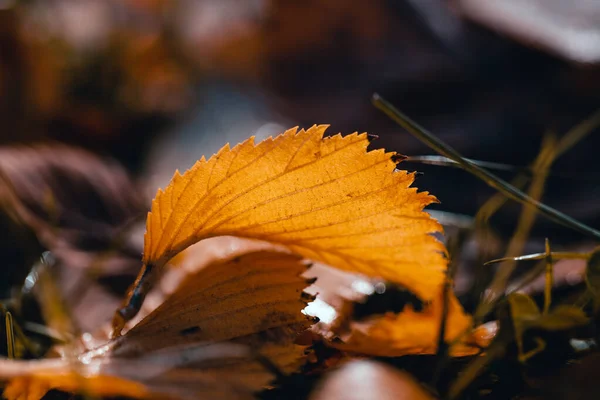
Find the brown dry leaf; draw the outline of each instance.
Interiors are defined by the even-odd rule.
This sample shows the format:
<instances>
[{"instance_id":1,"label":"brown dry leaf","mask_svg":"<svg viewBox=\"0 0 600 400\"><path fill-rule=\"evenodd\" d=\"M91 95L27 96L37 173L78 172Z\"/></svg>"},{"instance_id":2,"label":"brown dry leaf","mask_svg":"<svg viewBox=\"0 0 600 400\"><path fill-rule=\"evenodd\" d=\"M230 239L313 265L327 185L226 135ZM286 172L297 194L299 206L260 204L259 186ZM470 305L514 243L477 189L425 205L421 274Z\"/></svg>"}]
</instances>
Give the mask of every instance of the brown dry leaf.
<instances>
[{"instance_id":1,"label":"brown dry leaf","mask_svg":"<svg viewBox=\"0 0 600 400\"><path fill-rule=\"evenodd\" d=\"M71 306L76 324L81 330L94 330L110 319L126 289L134 279L139 270L140 241L135 239L132 228L143 221L144 211L142 196L121 165L79 148L57 143L21 145L0 147L0 249L5 265L0 282L0 298L8 298L15 293L13 289L21 287L27 275L44 250L50 250L57 262L52 268L56 272L58 284L66 303Z\"/></svg>"},{"instance_id":2,"label":"brown dry leaf","mask_svg":"<svg viewBox=\"0 0 600 400\"><path fill-rule=\"evenodd\" d=\"M110 241L118 227L137 217L142 213L143 202L139 192L122 167L113 161L101 158L83 149L60 144L38 144L27 146L0 147L0 171L3 184L0 188L0 201L7 212L12 212L40 236L48 235L59 236L74 247L95 249ZM52 247L53 242L49 241L44 243L47 247Z\"/></svg>"},{"instance_id":3,"label":"brown dry leaf","mask_svg":"<svg viewBox=\"0 0 600 400\"><path fill-rule=\"evenodd\" d=\"M299 256L273 249L253 251L227 260L216 260L196 271L188 271L179 285L162 304L121 337L79 356L86 379L81 378L81 374L64 360L56 360L61 369L35 369L33 373L17 374L10 383L6 397L17 399L19 394L31 392L31 398L38 398L51 389L82 392L98 395L117 395L140 398L159 393L173 396L202 394L208 398L246 398L268 384L275 376L256 357L265 357L284 373L294 372L304 361L306 347L295 344L298 334L309 327L312 319L301 312L311 298L302 292L312 281L300 276L308 267ZM234 354L227 347L215 357L215 343L233 347ZM102 366L96 370L91 368L96 362Z\"/></svg>"},{"instance_id":4,"label":"brown dry leaf","mask_svg":"<svg viewBox=\"0 0 600 400\"><path fill-rule=\"evenodd\" d=\"M119 332L122 319L130 319L149 288L147 275L161 269L169 259L196 242L209 237L227 235L263 240L286 246L296 254L339 268L372 276L378 276L405 286L425 300L429 300L443 280L446 263L444 245L429 234L441 231L441 226L422 209L427 205L436 201L435 197L411 187L415 174L394 169L399 155L381 150L367 151L369 141L367 133L322 138L327 126L322 125L303 130L291 129L273 139L269 138L255 145L252 138L230 149L228 144L207 161L204 157L183 175L177 171L167 189L158 191L147 219L143 262L145 266L127 300L127 305L115 319L115 332Z\"/></svg>"},{"instance_id":5,"label":"brown dry leaf","mask_svg":"<svg viewBox=\"0 0 600 400\"><path fill-rule=\"evenodd\" d=\"M300 256L270 249L250 252L226 261L219 260L185 277L177 288L163 303L123 336L117 339L111 353L113 357L132 357L169 347L194 343L227 341L248 346L258 355L267 358L285 373L295 372L304 360L306 347L295 344L298 334L311 326L311 319L301 312L312 298L302 292L312 282L300 276L308 267ZM222 377L229 377L243 383L248 388L258 391L273 379L273 375L254 359L243 358L237 361L230 361L223 365L201 366L203 373L212 373Z\"/></svg>"},{"instance_id":6,"label":"brown dry leaf","mask_svg":"<svg viewBox=\"0 0 600 400\"><path fill-rule=\"evenodd\" d=\"M142 354L147 351L185 344L209 341L214 342L236 339L238 343L246 341L240 338L252 335L271 332L276 329L294 328L290 335L292 343L297 333L310 327L309 317L301 313L311 296L303 295L303 291L310 283L300 275L308 268L300 256L281 252L264 250L248 253L226 261L219 260L193 274L188 275L174 292L164 302L117 341L113 351L113 356L129 356ZM276 335L271 342L286 338Z\"/></svg>"},{"instance_id":7,"label":"brown dry leaf","mask_svg":"<svg viewBox=\"0 0 600 400\"><path fill-rule=\"evenodd\" d=\"M193 245L170 260L163 274L160 279L148 294L138 314L124 328L125 333L153 312L171 296L189 276L193 276L209 266L225 262L248 253L266 251L290 253L284 246L276 246L267 242L258 241L229 236L221 236L207 239ZM111 325L105 325L101 330L94 333L93 337L99 339L95 341L96 345L102 344L110 337ZM112 308L113 313L116 307Z\"/></svg>"}]
</instances>

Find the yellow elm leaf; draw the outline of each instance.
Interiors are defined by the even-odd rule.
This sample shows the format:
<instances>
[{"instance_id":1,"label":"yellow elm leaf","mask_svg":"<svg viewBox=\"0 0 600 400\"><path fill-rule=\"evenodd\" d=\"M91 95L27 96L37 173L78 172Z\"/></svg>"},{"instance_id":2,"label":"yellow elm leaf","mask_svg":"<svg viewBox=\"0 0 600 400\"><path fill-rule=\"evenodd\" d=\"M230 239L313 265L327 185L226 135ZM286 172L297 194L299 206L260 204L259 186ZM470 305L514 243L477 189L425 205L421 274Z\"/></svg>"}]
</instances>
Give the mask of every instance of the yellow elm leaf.
<instances>
[{"instance_id":1,"label":"yellow elm leaf","mask_svg":"<svg viewBox=\"0 0 600 400\"><path fill-rule=\"evenodd\" d=\"M182 175L177 171L166 189L158 191L147 219L143 259L144 267L128 296L125 307L115 317L115 333L120 332L121 325L135 314L151 282L150 276L163 267L169 259L189 246L205 238L226 235L262 240L286 246L292 251L304 257L346 270L384 278L405 286L425 300L431 300L433 291L442 282L446 265L444 245L429 234L442 231L441 225L422 210L427 205L436 201L435 197L411 187L415 174L395 169L398 155L380 150L366 151L369 141L367 133L322 138L327 126L321 125L305 130L291 129L280 135L255 144L253 137L231 149L228 144L209 159L202 158L192 168Z\"/></svg>"},{"instance_id":2,"label":"yellow elm leaf","mask_svg":"<svg viewBox=\"0 0 600 400\"><path fill-rule=\"evenodd\" d=\"M382 150L367 152L368 141L367 134L338 135L322 139L326 126L315 126L307 131L292 129L277 137L254 145L252 138L231 149L227 145L207 161L202 159L183 175L176 173L165 191L159 190L148 217L143 260L145 264L162 265L177 253L202 239L213 236L231 235L265 240L286 245L299 254L343 269L377 275L412 286L410 276L437 276L438 283L445 264L439 252L444 250L441 244L427 234L439 231L441 227L421 209L436 199L409 187L415 177L405 171L395 171L394 153L386 153ZM414 267L415 271L397 272Z\"/></svg>"}]
</instances>

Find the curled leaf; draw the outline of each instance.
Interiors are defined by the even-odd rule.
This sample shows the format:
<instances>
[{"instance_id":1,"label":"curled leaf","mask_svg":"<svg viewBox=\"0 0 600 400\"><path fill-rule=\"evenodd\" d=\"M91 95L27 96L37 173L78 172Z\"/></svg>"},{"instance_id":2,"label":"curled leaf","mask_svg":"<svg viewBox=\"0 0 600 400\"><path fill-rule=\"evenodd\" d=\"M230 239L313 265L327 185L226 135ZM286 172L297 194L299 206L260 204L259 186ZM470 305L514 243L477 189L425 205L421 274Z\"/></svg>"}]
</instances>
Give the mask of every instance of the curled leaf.
<instances>
[{"instance_id":1,"label":"curled leaf","mask_svg":"<svg viewBox=\"0 0 600 400\"><path fill-rule=\"evenodd\" d=\"M366 134L322 138L327 126L315 126L307 131L292 129L273 139L268 139L254 146L252 138L230 150L227 145L207 161L201 160L182 176L176 173L166 191L159 190L148 217L143 264L159 266L188 246L206 237L228 235L259 239L286 245L294 252L339 268L378 276L402 283L428 298L431 294L420 286L432 287L429 278L440 281L445 265L442 255L443 245L427 234L441 230L439 224L421 209L434 201L433 197L409 187L415 177L404 171L394 171L394 155L380 150L367 152L368 139Z\"/></svg>"},{"instance_id":2,"label":"curled leaf","mask_svg":"<svg viewBox=\"0 0 600 400\"><path fill-rule=\"evenodd\" d=\"M435 201L434 197L410 187L414 179L414 174L394 169L399 156L382 150L366 151L369 141L367 133L323 138L326 126L314 126L307 130L291 129L273 139L269 138L255 145L252 138L230 149L228 144L207 161L204 157L183 175L176 172L168 188L158 191L147 219L143 261L144 267L123 308L115 318L115 332L119 332L122 324L136 313L140 303L151 284L151 276L176 254L200 240L214 236L229 235L263 240L285 246L304 257L346 270L384 278L404 285L426 300L430 300L435 289L442 282L446 265L443 244L429 234L441 231L441 226L424 211L423 207Z\"/></svg>"}]
</instances>

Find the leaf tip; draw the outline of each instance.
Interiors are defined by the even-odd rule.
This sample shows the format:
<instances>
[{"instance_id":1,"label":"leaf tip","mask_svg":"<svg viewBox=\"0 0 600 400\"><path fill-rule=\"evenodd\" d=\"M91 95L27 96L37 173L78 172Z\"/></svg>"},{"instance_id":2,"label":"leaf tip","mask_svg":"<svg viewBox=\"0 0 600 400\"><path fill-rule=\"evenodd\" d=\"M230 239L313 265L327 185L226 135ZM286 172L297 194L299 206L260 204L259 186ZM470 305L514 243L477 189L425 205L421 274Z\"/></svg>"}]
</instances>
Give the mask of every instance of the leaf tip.
<instances>
[{"instance_id":1,"label":"leaf tip","mask_svg":"<svg viewBox=\"0 0 600 400\"><path fill-rule=\"evenodd\" d=\"M317 296L304 291L301 293L301 297L302 301L306 302L306 303L310 302L315 301Z\"/></svg>"},{"instance_id":2,"label":"leaf tip","mask_svg":"<svg viewBox=\"0 0 600 400\"><path fill-rule=\"evenodd\" d=\"M231 147L229 142L228 142L218 151L217 156L218 157L220 157L223 153L228 152L231 150Z\"/></svg>"},{"instance_id":3,"label":"leaf tip","mask_svg":"<svg viewBox=\"0 0 600 400\"><path fill-rule=\"evenodd\" d=\"M377 139L379 139L379 136L374 134L371 134L367 133L367 141L370 143Z\"/></svg>"},{"instance_id":4,"label":"leaf tip","mask_svg":"<svg viewBox=\"0 0 600 400\"><path fill-rule=\"evenodd\" d=\"M404 155L397 153L393 153L391 156L391 160L397 165L402 162L405 161L408 157Z\"/></svg>"}]
</instances>

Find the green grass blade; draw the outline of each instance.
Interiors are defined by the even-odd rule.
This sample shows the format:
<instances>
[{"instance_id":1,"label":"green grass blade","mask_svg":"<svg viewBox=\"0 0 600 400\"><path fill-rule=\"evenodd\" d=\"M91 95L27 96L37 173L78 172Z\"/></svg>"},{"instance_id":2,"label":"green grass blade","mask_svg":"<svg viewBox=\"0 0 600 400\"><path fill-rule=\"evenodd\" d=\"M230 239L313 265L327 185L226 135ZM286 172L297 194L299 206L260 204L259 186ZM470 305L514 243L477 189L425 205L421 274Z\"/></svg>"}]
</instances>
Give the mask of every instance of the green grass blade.
<instances>
[{"instance_id":1,"label":"green grass blade","mask_svg":"<svg viewBox=\"0 0 600 400\"><path fill-rule=\"evenodd\" d=\"M589 236L600 239L600 231L586 225L553 208L546 205L532 198L507 182L484 169L470 162L463 157L455 150L446 144L405 115L377 94L373 94L373 104L410 133L438 153L455 161L465 170L483 181L491 187L499 191L509 198L522 204L534 206L542 215L555 222Z\"/></svg>"}]
</instances>

